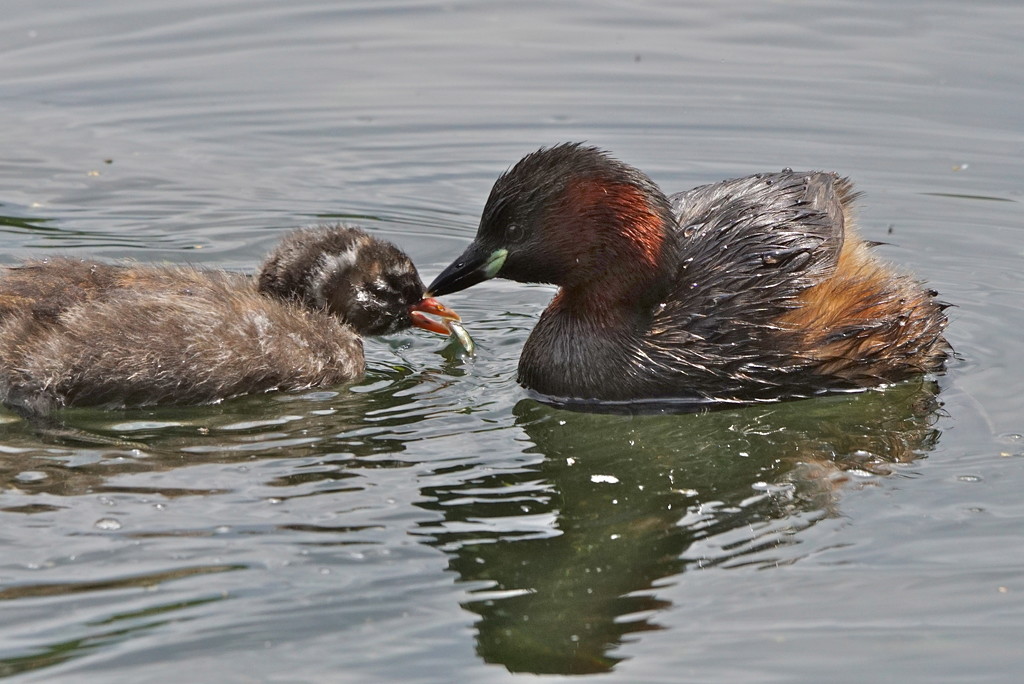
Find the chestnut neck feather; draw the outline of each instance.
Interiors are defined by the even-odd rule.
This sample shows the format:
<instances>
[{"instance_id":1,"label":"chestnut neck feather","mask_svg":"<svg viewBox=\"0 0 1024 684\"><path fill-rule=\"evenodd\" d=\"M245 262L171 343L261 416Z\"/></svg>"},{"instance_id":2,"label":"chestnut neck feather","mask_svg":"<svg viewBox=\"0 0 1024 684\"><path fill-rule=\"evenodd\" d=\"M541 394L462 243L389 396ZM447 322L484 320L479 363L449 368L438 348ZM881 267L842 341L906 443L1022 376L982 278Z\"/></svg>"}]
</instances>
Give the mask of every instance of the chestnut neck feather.
<instances>
[{"instance_id":1,"label":"chestnut neck feather","mask_svg":"<svg viewBox=\"0 0 1024 684\"><path fill-rule=\"evenodd\" d=\"M557 254L570 255L570 260L558 282L563 288L551 307L588 316L600 314L599 319L614 318L616 322L649 312L667 293L677 261L673 218L667 201L660 192L653 193L630 182L585 178L571 180L544 222L555 228L550 247Z\"/></svg>"}]
</instances>

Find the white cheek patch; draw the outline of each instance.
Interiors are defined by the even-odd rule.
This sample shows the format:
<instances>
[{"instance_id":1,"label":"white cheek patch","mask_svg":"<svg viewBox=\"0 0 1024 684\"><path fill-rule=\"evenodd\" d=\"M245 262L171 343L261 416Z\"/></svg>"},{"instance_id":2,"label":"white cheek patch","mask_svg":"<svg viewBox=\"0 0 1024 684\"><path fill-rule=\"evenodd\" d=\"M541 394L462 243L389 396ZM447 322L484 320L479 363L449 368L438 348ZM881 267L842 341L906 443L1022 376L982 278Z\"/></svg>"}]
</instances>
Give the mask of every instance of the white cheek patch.
<instances>
[{"instance_id":1,"label":"white cheek patch","mask_svg":"<svg viewBox=\"0 0 1024 684\"><path fill-rule=\"evenodd\" d=\"M309 293L314 299L315 305L323 307L327 305L326 289L329 281L337 275L345 272L355 265L359 251L362 246L361 242L357 242L343 252L336 254L323 254L318 261L318 267L312 271L309 287ZM360 294L366 294L361 291L357 295L357 300Z\"/></svg>"},{"instance_id":2,"label":"white cheek patch","mask_svg":"<svg viewBox=\"0 0 1024 684\"><path fill-rule=\"evenodd\" d=\"M417 276L417 272L415 267L411 261L404 257L397 263L391 265L387 270L388 275L393 278L400 280Z\"/></svg>"}]
</instances>

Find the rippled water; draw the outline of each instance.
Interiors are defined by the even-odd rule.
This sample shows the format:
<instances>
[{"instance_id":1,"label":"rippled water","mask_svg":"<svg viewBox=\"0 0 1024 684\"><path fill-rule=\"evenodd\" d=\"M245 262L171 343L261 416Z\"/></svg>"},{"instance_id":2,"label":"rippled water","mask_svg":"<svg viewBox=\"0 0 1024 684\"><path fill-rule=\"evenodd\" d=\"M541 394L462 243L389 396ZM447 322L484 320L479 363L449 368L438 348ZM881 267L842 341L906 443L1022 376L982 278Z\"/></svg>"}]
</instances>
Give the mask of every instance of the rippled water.
<instances>
[{"instance_id":1,"label":"rippled water","mask_svg":"<svg viewBox=\"0 0 1024 684\"><path fill-rule=\"evenodd\" d=\"M367 343L370 371L365 383L332 391L251 397L211 407L111 412L68 410L61 426L37 427L0 413L0 675L26 681L491 681L526 674L608 673L622 681L1009 681L1022 667L1024 473L1022 261L1024 10L1012 2L619 3L247 2L95 2L77 5L8 0L0 40L0 261L48 251L250 269L289 226L349 219L403 245L429 279L468 243L490 184L511 163L542 144L585 139L648 171L667 191L781 166L834 169L851 176L862 191L862 232L956 303L949 335L959 354L947 375L862 394L683 416L613 416L568 412L535 403L513 382L518 352L552 289L497 281L446 299L463 314L480 350L466 360L437 337L413 333Z\"/></svg>"}]
</instances>

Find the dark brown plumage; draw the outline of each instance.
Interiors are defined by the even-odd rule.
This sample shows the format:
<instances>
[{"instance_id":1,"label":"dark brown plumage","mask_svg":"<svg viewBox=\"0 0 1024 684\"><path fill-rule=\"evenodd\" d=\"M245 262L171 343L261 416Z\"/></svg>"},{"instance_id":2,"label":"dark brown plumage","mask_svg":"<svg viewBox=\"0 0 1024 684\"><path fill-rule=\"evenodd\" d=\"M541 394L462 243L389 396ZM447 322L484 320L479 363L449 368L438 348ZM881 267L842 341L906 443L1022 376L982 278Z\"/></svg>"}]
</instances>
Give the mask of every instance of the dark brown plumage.
<instances>
[{"instance_id":1,"label":"dark brown plumage","mask_svg":"<svg viewBox=\"0 0 1024 684\"><path fill-rule=\"evenodd\" d=\"M676 399L717 402L761 401L807 396L826 391L862 388L942 369L946 356L944 305L912 279L880 262L855 232L850 212L853 195L849 181L830 173L781 171L725 181L666 197L646 175L596 149L568 143L530 154L497 180L485 206L477 236L466 252L436 278L428 290L437 295L458 291L490 277L556 284L561 288L528 339L520 359L519 380L524 386L555 398L608 401Z\"/></svg>"},{"instance_id":2,"label":"dark brown plumage","mask_svg":"<svg viewBox=\"0 0 1024 684\"><path fill-rule=\"evenodd\" d=\"M44 414L59 407L77 405L130 406L176 403L208 403L251 392L329 386L360 378L365 368L360 334L386 334L415 325L442 332L445 328L422 312L457 318L434 300L424 299L422 283L410 259L396 247L348 226L333 226L295 231L287 236L266 261L257 280L242 274L180 266L127 265L63 258L33 261L5 269L0 276L0 401L25 414Z\"/></svg>"}]
</instances>

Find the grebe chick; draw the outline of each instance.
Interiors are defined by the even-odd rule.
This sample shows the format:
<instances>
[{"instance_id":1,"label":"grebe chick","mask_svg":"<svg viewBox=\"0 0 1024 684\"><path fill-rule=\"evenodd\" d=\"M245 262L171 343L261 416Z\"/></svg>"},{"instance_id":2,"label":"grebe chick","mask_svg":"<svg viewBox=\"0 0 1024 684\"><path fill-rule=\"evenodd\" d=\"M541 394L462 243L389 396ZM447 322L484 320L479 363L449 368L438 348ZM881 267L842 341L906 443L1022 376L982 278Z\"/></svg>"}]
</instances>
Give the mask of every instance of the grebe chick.
<instances>
[{"instance_id":1,"label":"grebe chick","mask_svg":"<svg viewBox=\"0 0 1024 684\"><path fill-rule=\"evenodd\" d=\"M676 399L710 402L768 401L874 386L943 368L949 347L942 336L947 320L936 294L878 260L853 228L851 183L831 173L782 171L723 181L667 197L645 174L590 146L563 144L527 155L496 181L485 206L476 237L463 254L439 274L427 291L434 297L459 291L491 277L558 285L559 290L527 340L519 362L519 383L550 398L601 402Z\"/></svg>"},{"instance_id":2,"label":"grebe chick","mask_svg":"<svg viewBox=\"0 0 1024 684\"><path fill-rule=\"evenodd\" d=\"M361 335L389 334L413 326L447 334L445 322L459 317L425 294L422 282L409 257L392 244L373 238L357 228L338 225L299 230L287 235L266 260L258 277L186 266L119 264L64 258L29 261L0 272L0 402L24 415L41 415L65 406L134 406L209 403L248 393L333 386L361 378L365 368Z\"/></svg>"}]
</instances>

